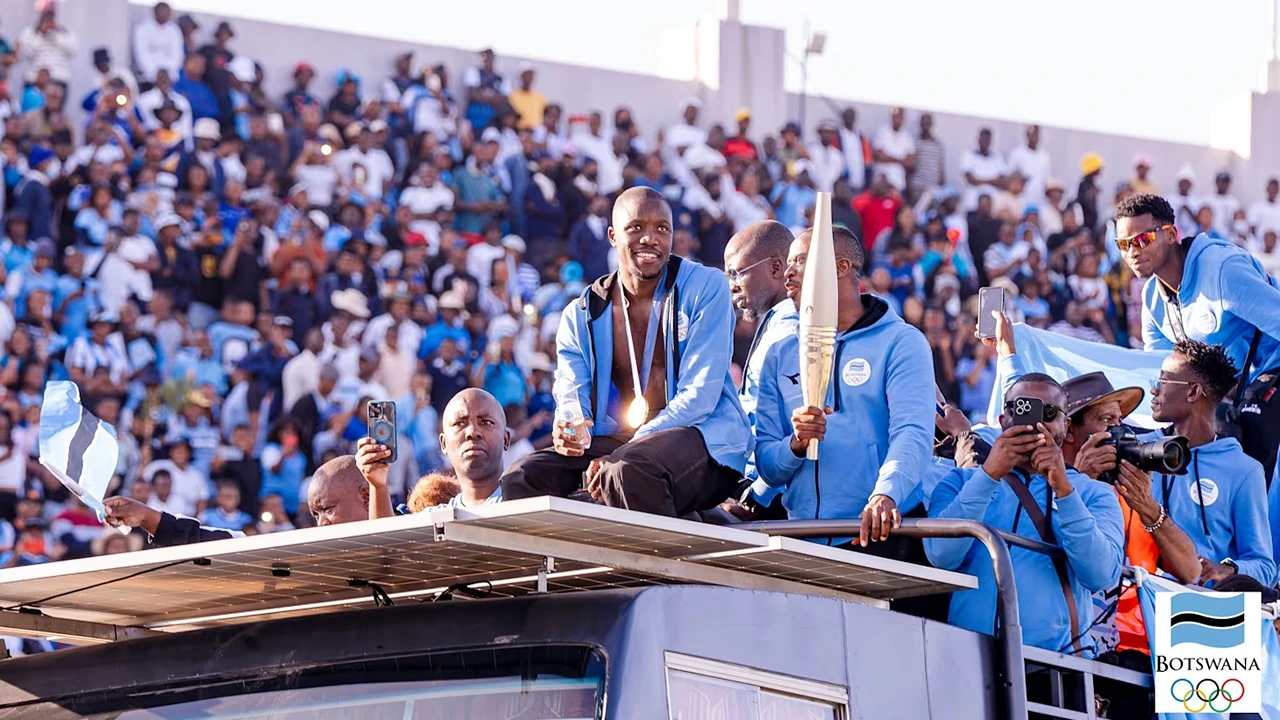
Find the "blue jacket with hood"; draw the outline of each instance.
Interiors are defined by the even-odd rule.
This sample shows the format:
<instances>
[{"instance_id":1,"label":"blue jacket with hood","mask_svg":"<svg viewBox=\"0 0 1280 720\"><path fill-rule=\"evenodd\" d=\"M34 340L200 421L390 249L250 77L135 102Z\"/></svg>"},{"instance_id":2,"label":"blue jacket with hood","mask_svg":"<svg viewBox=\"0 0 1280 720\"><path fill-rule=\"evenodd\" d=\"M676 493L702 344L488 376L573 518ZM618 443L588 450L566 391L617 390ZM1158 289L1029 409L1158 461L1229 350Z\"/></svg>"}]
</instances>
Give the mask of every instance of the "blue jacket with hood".
<instances>
[{"instance_id":1,"label":"blue jacket with hood","mask_svg":"<svg viewBox=\"0 0 1280 720\"><path fill-rule=\"evenodd\" d=\"M923 335L896 315L884 300L864 294L861 299L868 312L854 327L837 335L827 404L835 413L827 417L827 427L818 462L795 456L790 447L792 412L804 405L800 383L799 337L783 338L770 349L763 365L756 414L756 464L761 478L772 487L785 488L783 502L791 519L857 518L873 494L886 494L901 508L931 464L934 431L935 401L932 354Z\"/></svg>"},{"instance_id":2,"label":"blue jacket with hood","mask_svg":"<svg viewBox=\"0 0 1280 720\"><path fill-rule=\"evenodd\" d=\"M668 429L691 427L700 431L711 457L719 464L742 473L752 448L752 435L730 373L735 318L727 282L722 272L672 257L659 281L653 306L661 321L650 322L641 360L641 384L646 387L659 327L663 328L665 341L667 405L634 433L635 440ZM557 335L557 368L554 393L557 399L576 395L585 416L594 422L593 435L608 435L618 432L622 426L611 414L613 351L613 313L609 312L617 273L599 279L563 312Z\"/></svg>"},{"instance_id":3,"label":"blue jacket with hood","mask_svg":"<svg viewBox=\"0 0 1280 720\"><path fill-rule=\"evenodd\" d=\"M1201 234L1193 240L1188 251L1182 280L1174 302L1170 303L1158 278L1150 277L1143 289L1143 342L1146 350L1171 350L1176 341L1182 339L1169 316L1179 312L1186 338L1223 346L1237 367L1243 367L1256 327L1262 334L1253 367L1248 369L1251 378L1261 371L1280 366L1280 291L1256 258L1231 243Z\"/></svg>"},{"instance_id":4,"label":"blue jacket with hood","mask_svg":"<svg viewBox=\"0 0 1280 720\"><path fill-rule=\"evenodd\" d=\"M1085 636L1079 639L1089 655L1089 636L1084 632L1094 620L1092 593L1115 588L1119 581L1123 558L1123 520L1116 494L1110 487L1067 468L1067 473L1075 492L1057 499L1043 475L1031 475L1028 487L1032 496L1042 503L1057 540L1066 553L1068 578L1074 591L1078 626ZM954 470L935 488L928 502L928 517L975 520L1035 540L1041 539L1009 483L992 479L981 467ZM1013 546L1011 552L1021 615L1036 621L1023 621L1024 643L1060 653L1072 649L1071 623L1061 583L1050 556ZM927 539L923 542L928 559L938 568L965 572L978 578L979 588L952 594L949 623L986 634L993 634L997 592L989 554L974 540Z\"/></svg>"},{"instance_id":5,"label":"blue jacket with hood","mask_svg":"<svg viewBox=\"0 0 1280 720\"><path fill-rule=\"evenodd\" d=\"M1152 477L1152 494L1164 507L1168 515L1191 539L1202 557L1215 562L1230 558L1237 564L1238 573L1252 577L1268 587L1276 582L1277 576L1273 553L1272 533L1268 517L1267 490L1263 467L1245 453L1235 438L1220 438L1212 442L1191 449L1191 458L1185 475L1170 476L1157 474ZM1140 438L1146 441L1158 437L1157 433Z\"/></svg>"}]
</instances>

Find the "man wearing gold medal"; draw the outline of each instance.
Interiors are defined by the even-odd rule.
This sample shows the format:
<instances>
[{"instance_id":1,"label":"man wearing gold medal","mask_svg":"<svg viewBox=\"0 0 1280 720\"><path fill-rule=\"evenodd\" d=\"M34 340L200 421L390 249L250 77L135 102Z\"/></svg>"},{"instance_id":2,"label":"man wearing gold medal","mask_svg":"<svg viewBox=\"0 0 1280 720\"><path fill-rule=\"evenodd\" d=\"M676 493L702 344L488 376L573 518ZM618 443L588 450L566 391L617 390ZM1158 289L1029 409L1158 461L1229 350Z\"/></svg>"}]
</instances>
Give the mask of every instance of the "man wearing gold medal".
<instances>
[{"instance_id":1,"label":"man wearing gold medal","mask_svg":"<svg viewBox=\"0 0 1280 720\"><path fill-rule=\"evenodd\" d=\"M604 504L670 516L682 516L713 507L730 496L742 474L753 440L729 370L733 345L734 314L724 273L672 256L672 211L663 196L649 188L636 187L621 194L615 204L609 236L618 254L618 272L598 279L564 312L557 335L556 411L552 447L527 456L508 469L503 478L504 500L545 495L567 496L582 488Z\"/></svg>"}]
</instances>

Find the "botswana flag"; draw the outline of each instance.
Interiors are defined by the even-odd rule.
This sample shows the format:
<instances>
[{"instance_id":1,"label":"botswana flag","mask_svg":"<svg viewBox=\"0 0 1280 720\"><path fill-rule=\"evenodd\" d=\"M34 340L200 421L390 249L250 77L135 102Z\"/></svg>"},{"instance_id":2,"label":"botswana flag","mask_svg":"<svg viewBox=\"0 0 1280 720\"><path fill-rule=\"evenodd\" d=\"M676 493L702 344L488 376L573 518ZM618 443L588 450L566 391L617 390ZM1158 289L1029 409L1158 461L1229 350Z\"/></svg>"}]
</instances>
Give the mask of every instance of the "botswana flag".
<instances>
[{"instance_id":1,"label":"botswana flag","mask_svg":"<svg viewBox=\"0 0 1280 720\"><path fill-rule=\"evenodd\" d=\"M1217 595L1189 592L1174 594L1170 600L1170 644L1174 646L1184 643L1196 643L1204 646L1223 649L1239 646L1245 642L1245 594Z\"/></svg>"},{"instance_id":2,"label":"botswana flag","mask_svg":"<svg viewBox=\"0 0 1280 720\"><path fill-rule=\"evenodd\" d=\"M117 466L119 448L115 429L95 416L80 404L80 390L73 381L55 381L47 385L42 404L39 431L39 462L89 507L97 512L100 520L106 516L102 501Z\"/></svg>"}]
</instances>

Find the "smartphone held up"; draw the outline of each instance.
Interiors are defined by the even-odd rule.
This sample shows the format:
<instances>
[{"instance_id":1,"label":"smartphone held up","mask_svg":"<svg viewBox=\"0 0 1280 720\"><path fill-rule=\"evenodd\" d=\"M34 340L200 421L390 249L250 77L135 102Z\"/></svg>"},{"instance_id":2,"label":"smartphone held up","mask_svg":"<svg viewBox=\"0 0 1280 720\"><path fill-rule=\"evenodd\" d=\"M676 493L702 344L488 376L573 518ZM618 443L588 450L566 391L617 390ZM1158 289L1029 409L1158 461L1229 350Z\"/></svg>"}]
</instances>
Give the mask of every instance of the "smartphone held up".
<instances>
[{"instance_id":1,"label":"smartphone held up","mask_svg":"<svg viewBox=\"0 0 1280 720\"><path fill-rule=\"evenodd\" d=\"M398 457L397 446L397 433L395 404L391 401L369 401L367 407L367 419L369 431L369 437L374 441L388 448L391 454L378 462L386 464L394 463Z\"/></svg>"},{"instance_id":2,"label":"smartphone held up","mask_svg":"<svg viewBox=\"0 0 1280 720\"><path fill-rule=\"evenodd\" d=\"M979 309L977 323L977 335L979 339L995 339L997 332L997 323L995 313L1003 314L1005 310L1005 291L1001 288L986 287L979 290Z\"/></svg>"}]
</instances>

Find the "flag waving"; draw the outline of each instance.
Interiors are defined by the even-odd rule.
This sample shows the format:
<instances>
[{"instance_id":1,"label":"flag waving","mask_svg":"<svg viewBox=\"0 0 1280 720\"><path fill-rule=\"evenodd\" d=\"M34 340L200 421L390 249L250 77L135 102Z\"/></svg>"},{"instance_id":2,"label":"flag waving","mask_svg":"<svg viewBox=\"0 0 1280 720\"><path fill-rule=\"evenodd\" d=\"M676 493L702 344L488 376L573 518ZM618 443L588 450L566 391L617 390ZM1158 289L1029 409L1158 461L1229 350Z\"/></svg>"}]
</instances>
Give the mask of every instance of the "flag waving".
<instances>
[{"instance_id":1,"label":"flag waving","mask_svg":"<svg viewBox=\"0 0 1280 720\"><path fill-rule=\"evenodd\" d=\"M101 521L105 518L105 510L102 502L118 463L119 446L115 429L95 416L81 405L80 390L74 382L57 381L47 384L42 404L39 431L39 462L90 508L97 512Z\"/></svg>"}]
</instances>

